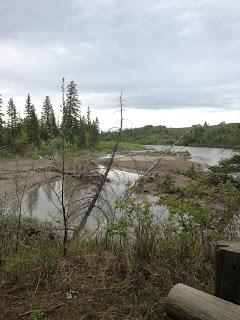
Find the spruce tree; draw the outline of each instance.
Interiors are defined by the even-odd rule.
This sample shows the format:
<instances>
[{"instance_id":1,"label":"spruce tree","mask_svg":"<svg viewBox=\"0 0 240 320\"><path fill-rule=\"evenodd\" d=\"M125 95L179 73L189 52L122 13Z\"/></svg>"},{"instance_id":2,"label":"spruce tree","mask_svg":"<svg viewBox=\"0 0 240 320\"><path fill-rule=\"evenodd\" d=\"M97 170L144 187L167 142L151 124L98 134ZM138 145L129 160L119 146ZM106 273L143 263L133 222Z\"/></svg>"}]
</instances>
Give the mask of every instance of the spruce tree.
<instances>
[{"instance_id":1,"label":"spruce tree","mask_svg":"<svg viewBox=\"0 0 240 320\"><path fill-rule=\"evenodd\" d=\"M75 81L71 81L67 87L67 95L66 104L63 109L63 113L62 126L63 132L65 132L67 140L71 142L75 141L74 140L74 136L78 134L79 130L80 112L80 102L78 97L77 86L74 82Z\"/></svg>"},{"instance_id":2,"label":"spruce tree","mask_svg":"<svg viewBox=\"0 0 240 320\"><path fill-rule=\"evenodd\" d=\"M98 145L99 141L99 121L97 117L96 120L92 122L90 130L89 145L90 148L96 147Z\"/></svg>"},{"instance_id":3,"label":"spruce tree","mask_svg":"<svg viewBox=\"0 0 240 320\"><path fill-rule=\"evenodd\" d=\"M38 119L36 114L34 105L31 102L31 98L29 94L28 95L25 106L25 116L26 114L24 121L27 137L27 140L29 144L33 144L34 146L38 145L40 141L39 136L39 124Z\"/></svg>"},{"instance_id":4,"label":"spruce tree","mask_svg":"<svg viewBox=\"0 0 240 320\"><path fill-rule=\"evenodd\" d=\"M86 149L88 148L87 141L87 125L85 117L81 117L79 127L79 132L77 142L78 147L81 149Z\"/></svg>"},{"instance_id":5,"label":"spruce tree","mask_svg":"<svg viewBox=\"0 0 240 320\"><path fill-rule=\"evenodd\" d=\"M10 99L7 106L7 117L8 115L7 126L8 132L11 137L12 138L16 138L18 133L18 127L19 125L17 112L16 107L14 103L14 102L13 98L10 98Z\"/></svg>"},{"instance_id":6,"label":"spruce tree","mask_svg":"<svg viewBox=\"0 0 240 320\"><path fill-rule=\"evenodd\" d=\"M57 135L57 128L55 116L54 112L49 96L46 96L46 97L43 104L41 119L41 139L47 141Z\"/></svg>"}]
</instances>

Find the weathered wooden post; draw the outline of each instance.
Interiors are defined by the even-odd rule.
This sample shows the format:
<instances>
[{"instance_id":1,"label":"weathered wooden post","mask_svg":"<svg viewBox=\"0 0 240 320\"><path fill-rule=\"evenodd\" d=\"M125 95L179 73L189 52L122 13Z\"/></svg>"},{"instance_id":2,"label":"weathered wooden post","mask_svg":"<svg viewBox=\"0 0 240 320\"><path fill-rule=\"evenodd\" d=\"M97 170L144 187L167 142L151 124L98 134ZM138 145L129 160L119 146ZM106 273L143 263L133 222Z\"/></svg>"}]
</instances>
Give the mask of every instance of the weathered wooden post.
<instances>
[{"instance_id":1,"label":"weathered wooden post","mask_svg":"<svg viewBox=\"0 0 240 320\"><path fill-rule=\"evenodd\" d=\"M236 304L240 304L240 242L226 241L219 241L216 246L216 254L215 277L215 295L218 297Z\"/></svg>"}]
</instances>

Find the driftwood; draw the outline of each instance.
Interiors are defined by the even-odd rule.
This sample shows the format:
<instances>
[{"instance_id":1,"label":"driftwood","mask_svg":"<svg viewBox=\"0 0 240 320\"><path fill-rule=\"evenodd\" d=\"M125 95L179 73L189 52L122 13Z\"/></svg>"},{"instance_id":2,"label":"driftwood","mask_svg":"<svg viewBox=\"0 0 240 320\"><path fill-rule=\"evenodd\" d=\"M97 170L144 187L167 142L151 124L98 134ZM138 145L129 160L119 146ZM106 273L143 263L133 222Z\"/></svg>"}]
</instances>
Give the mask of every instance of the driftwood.
<instances>
[{"instance_id":1,"label":"driftwood","mask_svg":"<svg viewBox=\"0 0 240 320\"><path fill-rule=\"evenodd\" d=\"M172 288L167 298L166 305L166 315L165 319L170 320L240 320L240 306L236 305L232 303L211 295L200 291L182 284L178 284Z\"/></svg>"}]
</instances>

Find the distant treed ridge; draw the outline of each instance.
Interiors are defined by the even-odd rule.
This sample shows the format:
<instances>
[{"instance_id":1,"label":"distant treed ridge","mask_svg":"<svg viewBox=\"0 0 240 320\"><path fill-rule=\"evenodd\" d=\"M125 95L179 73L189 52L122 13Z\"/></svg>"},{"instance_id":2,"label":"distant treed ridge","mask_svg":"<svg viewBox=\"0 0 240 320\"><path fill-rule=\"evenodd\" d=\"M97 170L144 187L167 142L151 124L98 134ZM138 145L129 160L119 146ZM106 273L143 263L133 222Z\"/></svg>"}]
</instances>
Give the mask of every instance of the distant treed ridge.
<instances>
[{"instance_id":1,"label":"distant treed ridge","mask_svg":"<svg viewBox=\"0 0 240 320\"><path fill-rule=\"evenodd\" d=\"M179 141L178 145L191 146L220 147L227 148L234 148L240 146L240 123L235 123L227 124L223 122L217 125L210 126L205 121L204 125L193 125L192 127L182 128L168 128L164 126L156 126L148 125L143 127L127 129L123 130L122 137L122 141L133 142L131 143L170 145L176 142L182 136L184 137ZM101 139L107 141L114 140L116 136L116 132L102 132Z\"/></svg>"}]
</instances>

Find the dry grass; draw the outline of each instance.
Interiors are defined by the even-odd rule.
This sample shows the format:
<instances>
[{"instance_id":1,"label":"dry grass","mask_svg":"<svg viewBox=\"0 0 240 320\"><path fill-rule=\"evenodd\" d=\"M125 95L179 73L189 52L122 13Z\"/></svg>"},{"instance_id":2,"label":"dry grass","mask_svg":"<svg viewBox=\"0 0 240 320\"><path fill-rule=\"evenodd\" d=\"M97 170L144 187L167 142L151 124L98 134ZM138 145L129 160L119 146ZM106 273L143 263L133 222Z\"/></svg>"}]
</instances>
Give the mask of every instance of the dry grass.
<instances>
[{"instance_id":1,"label":"dry grass","mask_svg":"<svg viewBox=\"0 0 240 320\"><path fill-rule=\"evenodd\" d=\"M34 311L41 310L45 311L46 319L156 319L160 319L163 312L163 308L164 296L166 291L161 287L163 274L159 274L148 269L143 268L136 273L129 273L123 263L115 256L109 252L96 252L82 255L66 260L61 260L57 272L48 278L48 284L45 279L36 284L36 276L34 283L26 286L11 282L2 282L0 290L0 303L1 319L14 319L23 314L18 318L25 319L33 319ZM77 295L74 299L67 300L66 295L71 290ZM38 290L35 289L38 284Z\"/></svg>"}]
</instances>

